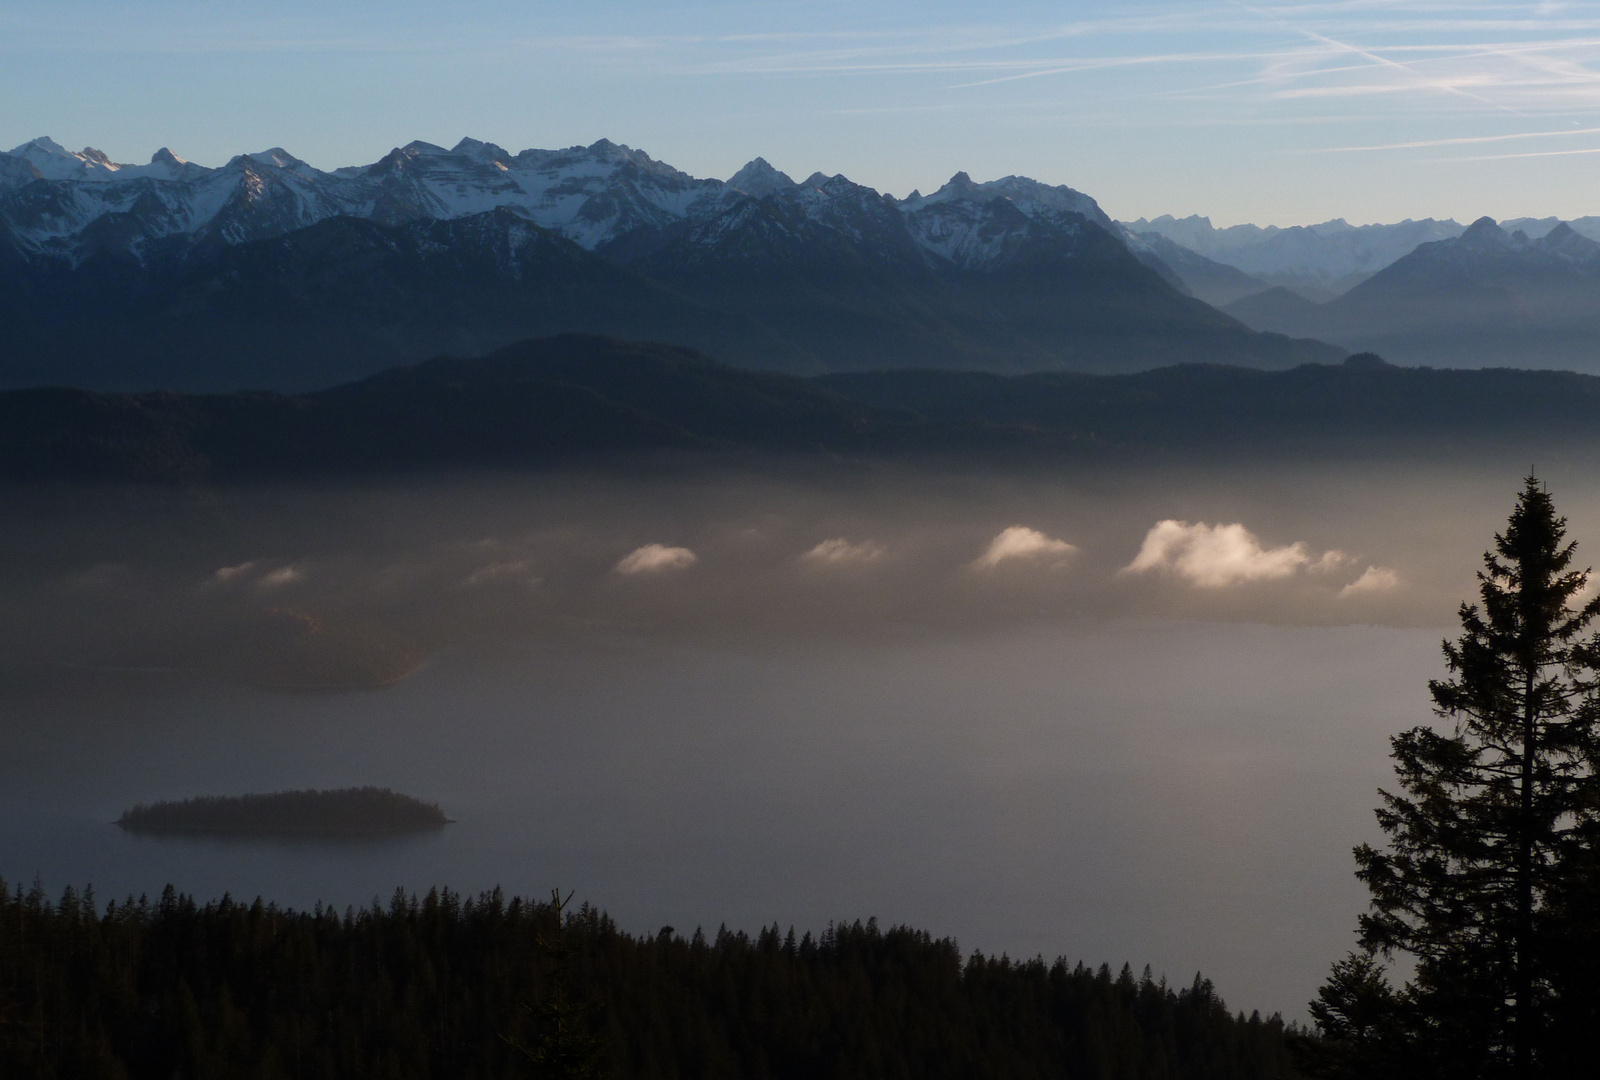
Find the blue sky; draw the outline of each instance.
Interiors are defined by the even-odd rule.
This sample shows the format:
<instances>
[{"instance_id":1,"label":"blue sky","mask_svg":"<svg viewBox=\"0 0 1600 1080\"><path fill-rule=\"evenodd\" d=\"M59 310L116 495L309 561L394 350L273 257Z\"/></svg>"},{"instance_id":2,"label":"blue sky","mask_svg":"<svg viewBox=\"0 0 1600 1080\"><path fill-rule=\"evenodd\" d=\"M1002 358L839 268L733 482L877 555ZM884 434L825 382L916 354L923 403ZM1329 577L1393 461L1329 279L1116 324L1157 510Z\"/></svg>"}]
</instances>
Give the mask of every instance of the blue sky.
<instances>
[{"instance_id":1,"label":"blue sky","mask_svg":"<svg viewBox=\"0 0 1600 1080\"><path fill-rule=\"evenodd\" d=\"M450 145L465 134L516 149L589 143L602 136L639 147L695 175L726 177L756 154L794 175L838 172L896 195L936 186L960 169L981 180L1016 172L1090 192L1117 218L1203 212L1216 222L1303 223L1341 216L1355 222L1434 216L1600 215L1600 3L1341 2L1337 3L975 3L806 0L687 3L663 0L403 2L6 0L0 7L0 147L46 133L75 148L90 144L123 161L144 161L160 145L206 165L278 144L321 168L367 162L414 138Z\"/></svg>"}]
</instances>

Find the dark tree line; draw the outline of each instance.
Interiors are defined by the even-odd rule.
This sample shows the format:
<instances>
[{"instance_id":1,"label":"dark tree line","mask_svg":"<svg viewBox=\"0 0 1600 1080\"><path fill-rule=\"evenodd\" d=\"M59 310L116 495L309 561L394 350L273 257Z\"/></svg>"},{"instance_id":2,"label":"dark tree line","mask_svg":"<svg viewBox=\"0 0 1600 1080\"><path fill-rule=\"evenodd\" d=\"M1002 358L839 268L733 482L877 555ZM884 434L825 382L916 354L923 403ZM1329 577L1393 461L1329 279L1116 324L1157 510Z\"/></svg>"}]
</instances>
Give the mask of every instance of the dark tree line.
<instances>
[{"instance_id":1,"label":"dark tree line","mask_svg":"<svg viewBox=\"0 0 1600 1080\"><path fill-rule=\"evenodd\" d=\"M1089 1080L1256 1080L1293 1076L1283 1021L1230 1013L1207 980L1176 988L1130 971L962 954L954 942L909 929L857 923L798 938L774 926L757 933L627 935L593 907L570 912L494 892L467 899L444 890L341 913L320 907L308 912L223 900L202 905L169 889L160 900L106 904L69 889L58 899L0 887L0 1078L17 1080L221 1078L488 1078L575 1075L652 1078L1083 1078Z\"/></svg>"},{"instance_id":2,"label":"dark tree line","mask_svg":"<svg viewBox=\"0 0 1600 1080\"><path fill-rule=\"evenodd\" d=\"M1381 1080L1574 1077L1600 1074L1600 725L1600 638L1590 627L1600 613L1600 596L1586 599L1589 571L1577 569L1574 546L1548 492L1531 476L1479 573L1479 603L1461 606L1461 637L1443 645L1449 676L1429 684L1440 726L1415 728L1392 739L1399 791L1385 792L1377 816L1388 843L1356 848L1358 876L1370 889L1370 909L1360 920L1359 951L1337 964L1311 1009L1322 1039L1305 1047L1306 1066L1317 1075ZM1398 988L1387 977L1384 962L1398 956L1410 961L1415 973Z\"/></svg>"}]
</instances>

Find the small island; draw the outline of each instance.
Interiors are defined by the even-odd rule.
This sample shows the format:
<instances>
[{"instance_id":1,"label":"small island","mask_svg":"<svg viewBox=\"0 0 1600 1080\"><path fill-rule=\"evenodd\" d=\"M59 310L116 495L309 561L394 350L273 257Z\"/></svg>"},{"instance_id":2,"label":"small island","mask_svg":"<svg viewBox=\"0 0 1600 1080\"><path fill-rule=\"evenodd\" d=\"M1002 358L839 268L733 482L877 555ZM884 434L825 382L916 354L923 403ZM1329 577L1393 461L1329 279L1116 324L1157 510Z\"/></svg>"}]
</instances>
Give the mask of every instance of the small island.
<instances>
[{"instance_id":1,"label":"small island","mask_svg":"<svg viewBox=\"0 0 1600 1080\"><path fill-rule=\"evenodd\" d=\"M122 813L116 824L129 832L272 838L361 838L391 836L436 830L451 822L438 805L383 788L369 786L330 790L305 790L235 796L208 796L138 805Z\"/></svg>"}]
</instances>

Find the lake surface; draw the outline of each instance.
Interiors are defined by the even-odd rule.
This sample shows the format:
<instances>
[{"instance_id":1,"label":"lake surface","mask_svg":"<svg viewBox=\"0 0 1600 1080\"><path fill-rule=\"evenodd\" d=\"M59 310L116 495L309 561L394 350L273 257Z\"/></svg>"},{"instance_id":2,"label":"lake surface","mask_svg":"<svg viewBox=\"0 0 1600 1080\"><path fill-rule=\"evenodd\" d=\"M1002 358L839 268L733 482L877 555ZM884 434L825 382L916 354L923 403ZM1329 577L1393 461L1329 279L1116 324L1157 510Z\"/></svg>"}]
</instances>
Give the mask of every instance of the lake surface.
<instances>
[{"instance_id":1,"label":"lake surface","mask_svg":"<svg viewBox=\"0 0 1600 1080\"><path fill-rule=\"evenodd\" d=\"M405 890L575 890L633 932L826 924L871 917L955 936L966 949L1135 965L1184 983L1203 970L1233 1007L1300 1016L1332 962L1349 950L1365 893L1353 876L1352 845L1377 838L1372 814L1393 733L1433 720L1425 684L1444 672L1439 646L1528 465L1451 459L1078 468L998 475L850 464L805 472L449 478L362 487L7 494L0 522L0 877L59 890L92 884L100 899L162 890L346 907ZM371 783L439 802L456 822L435 835L365 844L243 842L125 835L110 822L137 802ZM1600 539L1600 468L1574 458L1547 473L1586 562Z\"/></svg>"},{"instance_id":2,"label":"lake surface","mask_svg":"<svg viewBox=\"0 0 1600 1080\"><path fill-rule=\"evenodd\" d=\"M1185 982L1201 969L1234 1007L1300 1015L1331 961L1348 949L1364 893L1352 876L1351 845L1374 836L1375 788L1388 781L1387 736L1429 718L1425 681L1440 672L1439 630L1052 618L963 634L903 627L833 640L723 640L590 629L442 650L411 678L375 691L288 694L162 670L11 673L0 693L10 746L0 767L0 873L12 882L93 885L99 898L157 892L169 882L200 897L259 895L295 906L358 904L436 885L542 894L559 885L608 909L627 930L808 927L872 916L955 936L969 950L1135 964ZM439 801L457 822L438 835L367 844L274 843L131 836L108 824L127 806L164 797L374 784Z\"/></svg>"}]
</instances>

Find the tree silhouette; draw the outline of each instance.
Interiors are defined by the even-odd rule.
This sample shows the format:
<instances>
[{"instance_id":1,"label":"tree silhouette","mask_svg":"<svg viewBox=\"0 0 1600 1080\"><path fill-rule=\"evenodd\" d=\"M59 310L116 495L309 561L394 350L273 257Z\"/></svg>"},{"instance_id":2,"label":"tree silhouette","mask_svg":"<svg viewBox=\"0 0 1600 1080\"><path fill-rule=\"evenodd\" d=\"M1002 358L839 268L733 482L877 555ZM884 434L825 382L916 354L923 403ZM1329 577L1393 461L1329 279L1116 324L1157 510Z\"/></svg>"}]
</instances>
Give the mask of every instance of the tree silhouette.
<instances>
[{"instance_id":1,"label":"tree silhouette","mask_svg":"<svg viewBox=\"0 0 1600 1080\"><path fill-rule=\"evenodd\" d=\"M534 1020L539 1036L531 1045L511 1036L503 1036L504 1040L529 1061L537 1077L555 1080L598 1080L602 1075L601 1063L605 1046L590 1030L591 1017L599 1007L575 995L571 982L570 966L575 949L566 926L566 909L571 900L571 892L563 899L560 889L554 889L550 904L555 929L548 936L542 933L535 938L539 948L550 960L544 994L536 1004L522 1003L522 1007Z\"/></svg>"},{"instance_id":2,"label":"tree silhouette","mask_svg":"<svg viewBox=\"0 0 1600 1080\"><path fill-rule=\"evenodd\" d=\"M1480 604L1460 607L1461 637L1443 645L1450 676L1429 684L1436 712L1453 730L1418 727L1394 737L1392 747L1400 793L1383 792L1377 816L1388 845L1356 848L1357 875L1371 890L1370 910L1360 918L1360 953L1338 965L1311 1010L1327 1043L1308 1062L1324 1075L1369 1076L1534 1077L1555 1067L1550 1046L1569 997L1594 990L1558 985L1551 962L1553 946L1594 913L1573 908L1593 837L1597 646L1586 630L1600 611L1600 597L1581 603L1589 571L1573 569L1574 547L1547 491L1530 475L1478 576ZM1376 956L1414 960L1415 974L1400 990L1390 987Z\"/></svg>"}]
</instances>

